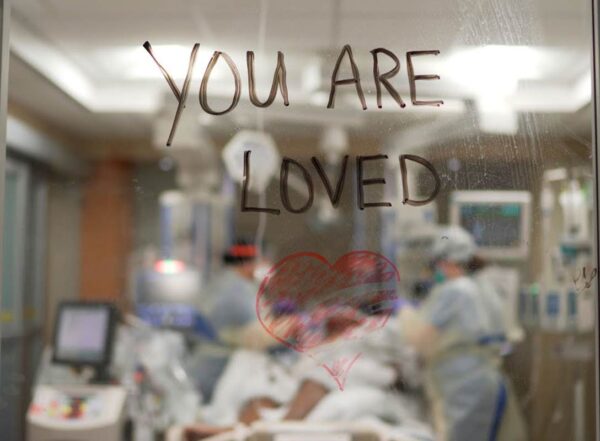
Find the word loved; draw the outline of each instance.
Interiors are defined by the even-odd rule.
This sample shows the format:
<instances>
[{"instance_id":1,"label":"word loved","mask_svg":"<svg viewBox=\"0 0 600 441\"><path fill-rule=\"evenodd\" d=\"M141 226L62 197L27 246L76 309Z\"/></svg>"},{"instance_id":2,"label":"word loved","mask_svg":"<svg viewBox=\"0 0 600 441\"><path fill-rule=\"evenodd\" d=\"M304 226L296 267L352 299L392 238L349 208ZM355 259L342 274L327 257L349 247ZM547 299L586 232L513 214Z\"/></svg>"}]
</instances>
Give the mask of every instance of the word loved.
<instances>
[{"instance_id":1,"label":"word loved","mask_svg":"<svg viewBox=\"0 0 600 441\"><path fill-rule=\"evenodd\" d=\"M205 70L199 89L199 102L204 111L213 115L222 115L231 111L238 105L241 94L242 85L240 73L235 63L227 53L215 50ZM382 85L402 109L406 106L399 93L392 85L389 80L398 74L400 70L400 62L397 56L390 50L383 48L377 48L370 51L373 57L373 74L376 91L377 108L382 109ZM367 106L361 83L360 74L354 59L350 45L345 45L337 59L332 75L329 98L327 108L334 108L337 88L341 86L353 85L355 89L363 110L367 110ZM271 105L274 101L279 88L285 106L289 106L289 100L287 84L287 73L285 65L284 54L278 50L277 57L277 62L269 95L267 99L262 102L258 97L256 91L254 69L255 52L247 51L246 55L249 95L250 102L255 106L263 108ZM186 76L181 90L176 84L172 77L155 56L150 43L146 41L143 46L155 62L166 80L178 103L171 130L167 142L167 146L171 145L179 121L189 93L189 89L200 44L196 43L192 48ZM234 89L231 104L223 110L216 110L210 107L207 96L208 83L212 72L220 57L224 60L233 75ZM416 82L420 80L440 80L439 75L430 74L418 75L414 73L413 57L439 54L440 50L427 50L423 51L410 51L406 53L407 74L410 88L411 103L415 106L439 106L443 104L443 100L421 100L417 99ZM379 67L379 55L385 55L393 61L394 67L389 71L381 73ZM348 78L338 78L339 68L346 57L353 75Z\"/></svg>"},{"instance_id":2,"label":"word loved","mask_svg":"<svg viewBox=\"0 0 600 441\"><path fill-rule=\"evenodd\" d=\"M407 154L399 156L400 169L403 186L403 204L414 206L424 205L436 198L441 186L441 180L433 165L422 157ZM280 169L280 193L281 201L286 210L293 213L304 213L312 206L314 198L314 186L310 173L304 166L294 159L283 157ZM359 209L363 210L370 207L391 207L392 203L383 201L375 202L365 202L364 187L370 185L387 183L384 178L364 178L364 166L365 162L388 159L388 155L378 154L379 155L361 156L356 156L356 170L357 202ZM435 184L430 196L421 200L414 200L410 198L408 183L406 162L410 160L420 164L426 168L434 178ZM343 191L349 156L347 155L343 158L335 189L318 158L312 156L311 161L324 186L333 207L337 208ZM300 171L306 186L308 193L307 199L303 205L295 207L290 203L288 184L289 171L292 165ZM257 207L248 206L248 189L250 185L250 166L251 150L244 151L244 176L242 189L241 206L241 212L264 212L270 214L279 215L281 211L277 208Z\"/></svg>"}]
</instances>

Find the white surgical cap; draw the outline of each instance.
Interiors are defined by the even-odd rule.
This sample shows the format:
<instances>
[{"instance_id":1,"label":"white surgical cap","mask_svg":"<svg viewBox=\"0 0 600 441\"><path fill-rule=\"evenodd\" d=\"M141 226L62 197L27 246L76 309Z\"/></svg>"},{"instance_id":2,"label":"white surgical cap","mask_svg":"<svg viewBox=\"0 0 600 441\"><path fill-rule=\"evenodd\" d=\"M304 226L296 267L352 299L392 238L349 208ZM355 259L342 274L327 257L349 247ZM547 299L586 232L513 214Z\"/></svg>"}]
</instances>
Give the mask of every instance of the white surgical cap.
<instances>
[{"instance_id":1,"label":"white surgical cap","mask_svg":"<svg viewBox=\"0 0 600 441\"><path fill-rule=\"evenodd\" d=\"M472 236L465 230L458 226L445 226L440 229L433 242L430 257L431 261L444 260L460 263L466 263L475 255L476 249L476 245Z\"/></svg>"}]
</instances>

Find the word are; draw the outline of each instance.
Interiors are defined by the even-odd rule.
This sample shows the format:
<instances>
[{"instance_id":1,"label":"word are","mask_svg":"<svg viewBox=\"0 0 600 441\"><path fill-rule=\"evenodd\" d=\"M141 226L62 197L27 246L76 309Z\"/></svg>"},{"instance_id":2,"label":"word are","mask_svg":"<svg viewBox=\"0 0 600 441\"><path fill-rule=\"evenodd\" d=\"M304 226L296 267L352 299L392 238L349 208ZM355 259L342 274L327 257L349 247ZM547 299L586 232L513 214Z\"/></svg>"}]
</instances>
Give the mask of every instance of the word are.
<instances>
[{"instance_id":1,"label":"word are","mask_svg":"<svg viewBox=\"0 0 600 441\"><path fill-rule=\"evenodd\" d=\"M227 53L215 50L208 64L201 81L199 92L199 102L204 111L213 115L223 115L233 110L239 103L242 85L240 73L235 63ZM389 80L398 74L400 70L400 62L397 56L390 50L383 48L377 48L370 51L373 57L373 74L376 91L377 108L382 109L382 85L402 109L406 106L399 93L392 85ZM360 73L354 59L350 45L345 45L338 57L332 74L330 91L327 108L333 109L335 105L335 96L338 87L348 85L354 86L363 110L367 110L367 106L361 83ZM285 106L289 106L289 100L287 84L287 74L283 52L277 51L277 62L269 95L264 102L257 97L254 72L254 62L255 56L253 51L247 51L246 60L248 75L249 98L252 105L263 108L269 106L274 102L279 88ZM222 110L216 110L210 107L207 96L208 83L212 72L220 58L223 58L233 75L234 91L231 103L228 107ZM192 48L186 76L181 90L176 84L172 77L155 56L150 43L146 41L143 45L157 65L166 80L178 103L171 130L167 142L167 146L171 145L175 132L189 93L189 88L200 44L196 43ZM411 102L415 106L439 106L443 104L443 100L421 100L417 99L416 81L423 80L440 80L439 75L431 74L414 74L413 56L439 55L440 50L424 50L406 52L407 73L410 89ZM391 70L381 73L379 67L379 57L381 53L393 60L394 66ZM347 57L352 74L349 78L337 78L342 61Z\"/></svg>"},{"instance_id":2,"label":"word are","mask_svg":"<svg viewBox=\"0 0 600 441\"><path fill-rule=\"evenodd\" d=\"M436 198L441 186L441 180L433 165L422 157L406 154L399 157L399 161L403 187L403 204L414 206L424 205ZM314 197L314 186L310 173L300 162L284 156L280 169L280 196L282 204L286 210L292 213L304 213L312 206ZM384 178L364 178L364 164L369 161L374 161L388 159L387 155L379 154L367 156L356 156L356 165L357 203L360 210L370 207L391 207L392 203L383 201L373 202L365 202L364 186L387 183ZM426 168L434 178L435 184L430 196L421 200L414 200L410 198L406 162L410 160L420 164ZM349 155L345 155L341 163L341 167L335 189L318 158L312 156L311 161L324 186L333 207L337 208L343 191ZM248 206L248 191L250 184L250 166L251 150L244 151L244 176L242 189L241 206L241 212L262 212L280 216L281 210L276 208L260 207L254 207ZM299 170L303 178L308 194L306 201L300 206L294 207L290 201L288 185L288 175L292 164Z\"/></svg>"}]
</instances>

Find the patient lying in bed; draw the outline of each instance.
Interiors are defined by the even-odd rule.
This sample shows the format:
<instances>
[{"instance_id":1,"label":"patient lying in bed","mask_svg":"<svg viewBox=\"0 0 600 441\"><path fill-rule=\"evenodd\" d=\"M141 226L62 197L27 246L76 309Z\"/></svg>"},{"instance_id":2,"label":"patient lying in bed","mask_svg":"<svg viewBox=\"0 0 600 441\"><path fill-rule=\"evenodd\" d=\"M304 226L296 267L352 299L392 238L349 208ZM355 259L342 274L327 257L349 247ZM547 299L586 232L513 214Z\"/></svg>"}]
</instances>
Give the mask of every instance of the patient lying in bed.
<instances>
[{"instance_id":1,"label":"patient lying in bed","mask_svg":"<svg viewBox=\"0 0 600 441\"><path fill-rule=\"evenodd\" d=\"M237 423L250 424L255 421L305 420L311 422L355 421L375 419L395 425L408 423L418 428L421 424L420 401L416 394L401 393L399 389L401 373L413 383L417 382L414 372L418 371L413 354L399 347L395 327L386 326L378 331L363 338L354 340L335 340L309 355L286 351L274 353L240 350L234 354L216 387L212 402L204 410L201 423L186 428L186 438L191 441L229 430ZM344 370L353 359L346 377Z\"/></svg>"}]
</instances>

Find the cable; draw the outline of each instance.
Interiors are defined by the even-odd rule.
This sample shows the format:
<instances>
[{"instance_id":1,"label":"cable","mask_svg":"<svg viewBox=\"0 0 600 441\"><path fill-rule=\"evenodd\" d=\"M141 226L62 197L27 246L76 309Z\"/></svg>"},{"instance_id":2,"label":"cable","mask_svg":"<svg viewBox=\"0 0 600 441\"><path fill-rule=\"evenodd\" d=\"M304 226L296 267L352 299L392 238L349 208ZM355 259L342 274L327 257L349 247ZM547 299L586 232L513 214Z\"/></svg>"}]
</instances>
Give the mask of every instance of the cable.
<instances>
[{"instance_id":1,"label":"cable","mask_svg":"<svg viewBox=\"0 0 600 441\"><path fill-rule=\"evenodd\" d=\"M259 55L263 55L265 50L266 40L266 32L268 8L268 0L261 0L259 15L258 38L258 51ZM255 236L255 244L261 256L263 253L263 244L267 218L265 212L260 212L259 217L258 224ZM264 132L264 114L261 108L256 108L256 127L259 132ZM265 189L259 193L259 206L265 206L266 200L266 186Z\"/></svg>"}]
</instances>

